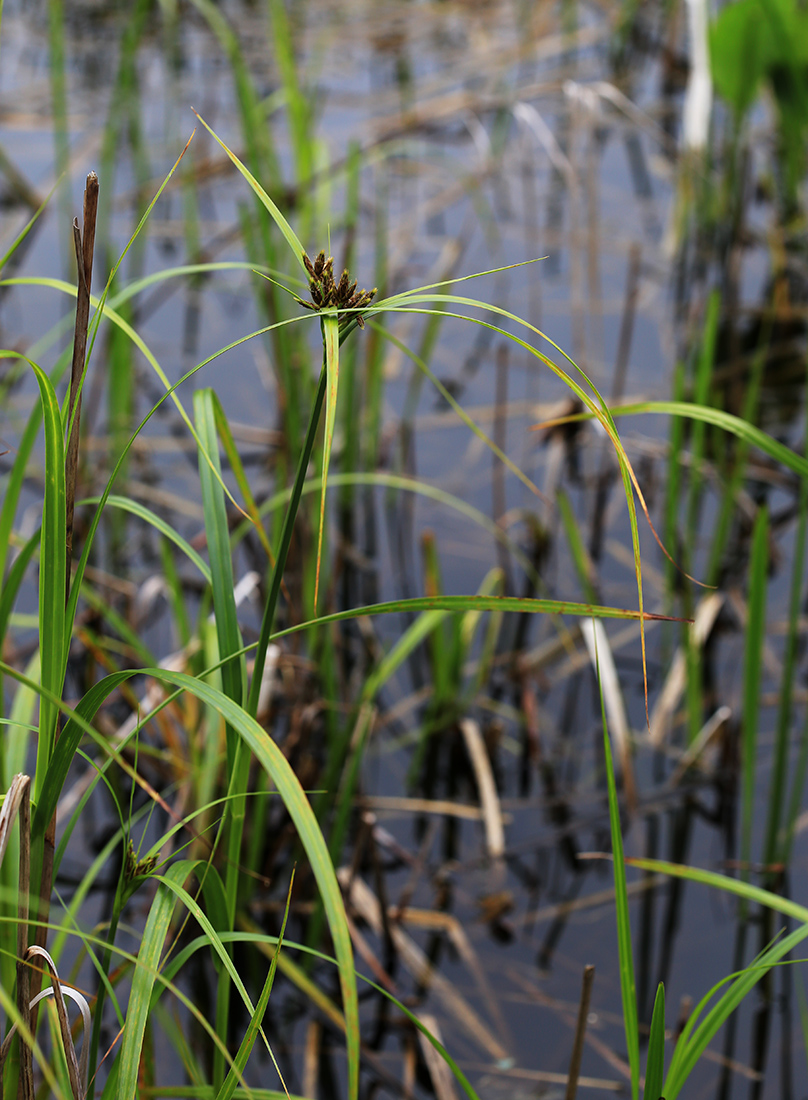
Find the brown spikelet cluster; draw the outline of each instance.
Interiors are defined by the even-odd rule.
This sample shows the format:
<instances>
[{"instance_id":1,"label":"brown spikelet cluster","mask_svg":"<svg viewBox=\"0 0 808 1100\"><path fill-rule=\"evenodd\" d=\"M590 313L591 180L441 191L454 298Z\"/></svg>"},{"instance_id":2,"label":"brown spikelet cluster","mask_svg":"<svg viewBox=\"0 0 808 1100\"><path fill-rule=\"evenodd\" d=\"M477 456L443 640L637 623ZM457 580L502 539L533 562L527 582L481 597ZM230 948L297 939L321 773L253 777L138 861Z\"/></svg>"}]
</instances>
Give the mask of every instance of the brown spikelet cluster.
<instances>
[{"instance_id":1,"label":"brown spikelet cluster","mask_svg":"<svg viewBox=\"0 0 808 1100\"><path fill-rule=\"evenodd\" d=\"M320 251L313 263L305 252L303 256L303 261L310 278L309 286L311 301L298 300L300 304L315 311L327 308L335 308L339 311L351 310L358 311L369 304L376 293L376 289L356 291L357 281L351 282L348 270L344 270L338 282L335 282L333 272L333 257L326 258L324 251ZM340 316L340 324L345 325L356 319L360 327L364 327L364 322L360 312L351 312Z\"/></svg>"}]
</instances>

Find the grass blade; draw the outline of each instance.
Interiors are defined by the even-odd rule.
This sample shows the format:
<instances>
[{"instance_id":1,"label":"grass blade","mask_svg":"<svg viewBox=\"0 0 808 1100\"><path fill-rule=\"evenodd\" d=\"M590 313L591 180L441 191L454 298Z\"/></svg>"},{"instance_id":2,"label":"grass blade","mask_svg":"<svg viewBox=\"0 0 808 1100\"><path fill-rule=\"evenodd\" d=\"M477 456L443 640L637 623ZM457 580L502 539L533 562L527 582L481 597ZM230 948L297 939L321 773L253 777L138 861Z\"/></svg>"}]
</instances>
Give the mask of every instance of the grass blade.
<instances>
[{"instance_id":1,"label":"grass blade","mask_svg":"<svg viewBox=\"0 0 808 1100\"><path fill-rule=\"evenodd\" d=\"M631 932L620 814L614 772L610 740L606 718L602 687L600 693L603 730L605 765L608 793L610 827L614 862L615 906L617 926L621 990L628 1059L631 1073L631 1090L632 1100L637 1100L639 1092L639 1034Z\"/></svg>"},{"instance_id":2,"label":"grass blade","mask_svg":"<svg viewBox=\"0 0 808 1100\"><path fill-rule=\"evenodd\" d=\"M119 509L128 512L149 524L180 549L196 568L207 583L211 584L211 572L208 565L197 551L167 522L140 502L133 499L112 494L106 498L105 506ZM95 496L86 498L76 503L81 505L100 504L103 498Z\"/></svg>"},{"instance_id":3,"label":"grass blade","mask_svg":"<svg viewBox=\"0 0 808 1100\"><path fill-rule=\"evenodd\" d=\"M228 698L242 707L245 695L246 671L234 592L234 579L225 501L220 485L221 473L213 390L205 389L194 393L195 420L200 441L199 470L211 573L214 611L223 689ZM226 725L227 765L230 796L225 815L227 843L226 887L228 927L233 927L238 899L240 856L246 811L246 794L249 778L250 755L232 727ZM228 973L222 972L218 979L216 1025L218 1033L225 1036L228 1031L230 984ZM224 1062L218 1050L214 1057L214 1085L220 1088L225 1078Z\"/></svg>"},{"instance_id":4,"label":"grass blade","mask_svg":"<svg viewBox=\"0 0 808 1100\"><path fill-rule=\"evenodd\" d=\"M259 513L242 461L223 408L215 392L211 390L211 400L213 405L216 429L245 504L246 510L252 521L255 532L259 538L270 562L274 563L274 558L267 534L261 522Z\"/></svg>"},{"instance_id":5,"label":"grass blade","mask_svg":"<svg viewBox=\"0 0 808 1100\"><path fill-rule=\"evenodd\" d=\"M238 624L238 616L233 592L235 586L224 494L221 489L221 471L215 423L215 410L212 389L203 389L194 394L195 420L200 443L199 472L209 558L215 617L220 654L223 664L221 669L223 688L228 697L241 705L244 697L244 676L243 661L233 655L241 652L243 645Z\"/></svg>"},{"instance_id":6,"label":"grass blade","mask_svg":"<svg viewBox=\"0 0 808 1100\"><path fill-rule=\"evenodd\" d=\"M781 858L787 865L789 857L786 851L790 846L790 838L793 830L791 814L786 815L787 773L791 721L793 706L793 687L797 661L800 613L805 566L806 535L808 527L808 478L802 480L798 501L798 520L794 544L788 626L780 690L775 738L775 750L768 804L769 808L763 851L763 861L770 864ZM794 789L797 806L801 803L801 785ZM794 771L794 782L799 783L800 769L798 764Z\"/></svg>"},{"instance_id":7,"label":"grass blade","mask_svg":"<svg viewBox=\"0 0 808 1100\"><path fill-rule=\"evenodd\" d=\"M612 416L642 415L648 413L683 417L711 424L733 434L749 445L757 448L776 461L803 477L808 477L808 458L799 454L754 425L734 415L713 407L678 401L649 401L611 408ZM581 414L580 419L590 418L588 414Z\"/></svg>"},{"instance_id":8,"label":"grass blade","mask_svg":"<svg viewBox=\"0 0 808 1100\"><path fill-rule=\"evenodd\" d=\"M0 589L0 646L5 638L9 618L12 612L25 573L33 555L40 544L41 538L41 531L36 531L20 551Z\"/></svg>"},{"instance_id":9,"label":"grass blade","mask_svg":"<svg viewBox=\"0 0 808 1100\"><path fill-rule=\"evenodd\" d=\"M61 697L64 673L66 565L66 541L65 461L61 415L55 392L47 375L36 364L31 363L39 386L45 433L45 487L41 539L39 595L39 622L42 687L56 698ZM46 695L40 702L40 727L36 769L32 799L36 804L40 800L46 771L52 754L56 731L57 711L51 700Z\"/></svg>"},{"instance_id":10,"label":"grass blade","mask_svg":"<svg viewBox=\"0 0 808 1100\"><path fill-rule=\"evenodd\" d=\"M2 506L0 510L0 582L4 578L5 568L15 516L30 456L38 434L42 406L39 401L30 413L17 447L17 452L5 485ZM24 364L30 361L17 354ZM4 351L4 355L8 355L9 351Z\"/></svg>"},{"instance_id":11,"label":"grass blade","mask_svg":"<svg viewBox=\"0 0 808 1100\"><path fill-rule=\"evenodd\" d=\"M117 1094L120 1100L135 1100L138 1088L141 1052L148 1018L152 989L176 902L176 898L164 881L159 886L149 910L149 915L143 933L130 995L119 1063ZM188 870L187 861L181 861L168 870L164 878L187 878Z\"/></svg>"},{"instance_id":12,"label":"grass blade","mask_svg":"<svg viewBox=\"0 0 808 1100\"><path fill-rule=\"evenodd\" d=\"M670 1100L675 1100L711 1040L729 1017L767 972L808 936L808 924L804 924L789 935L776 940L750 965L720 982L707 993L689 1019L677 1045L664 1086L665 1096ZM728 983L732 984L699 1022L702 1010L720 987Z\"/></svg>"},{"instance_id":13,"label":"grass blade","mask_svg":"<svg viewBox=\"0 0 808 1100\"><path fill-rule=\"evenodd\" d=\"M690 866L640 857L627 857L626 863L637 868L690 881L712 887L737 896L752 904L756 904L782 914L802 924L808 924L808 908L780 895L732 877Z\"/></svg>"},{"instance_id":14,"label":"grass blade","mask_svg":"<svg viewBox=\"0 0 808 1100\"><path fill-rule=\"evenodd\" d=\"M421 614L400 637L373 674L369 676L363 690L362 699L351 740L350 754L345 764L339 788L334 821L329 840L329 849L335 863L339 862L349 825L367 740L373 724L375 713L372 703L375 695L421 642L437 628L445 616L445 611L426 611Z\"/></svg>"},{"instance_id":15,"label":"grass blade","mask_svg":"<svg viewBox=\"0 0 808 1100\"><path fill-rule=\"evenodd\" d=\"M571 502L565 490L559 487L556 492L556 502L571 554L574 566L585 597L589 602L593 603L597 602L596 586L596 576L594 564L584 544Z\"/></svg>"},{"instance_id":16,"label":"grass blade","mask_svg":"<svg viewBox=\"0 0 808 1100\"><path fill-rule=\"evenodd\" d=\"M754 526L750 564L748 612L746 631L741 747L742 757L741 849L742 875L748 879L751 854L753 812L762 656L765 633L769 525L767 507L763 506L759 511Z\"/></svg>"},{"instance_id":17,"label":"grass blade","mask_svg":"<svg viewBox=\"0 0 808 1100\"><path fill-rule=\"evenodd\" d=\"M647 1057L644 1095L644 1100L662 1100L662 1090L664 1074L665 1020L665 996L664 985L660 981L656 994L652 1017Z\"/></svg>"},{"instance_id":18,"label":"grass blade","mask_svg":"<svg viewBox=\"0 0 808 1100\"><path fill-rule=\"evenodd\" d=\"M515 476L526 486L533 495L543 499L543 495L534 483L496 444L474 421L466 412L450 391L430 369L422 357L417 355L401 341L389 330L377 322L371 321L368 326L377 332L413 362L440 394L443 399L464 423L507 468Z\"/></svg>"},{"instance_id":19,"label":"grass blade","mask_svg":"<svg viewBox=\"0 0 808 1100\"><path fill-rule=\"evenodd\" d=\"M273 986L290 907L294 880L294 871L290 881L282 924L276 947L271 959L269 971L248 1027L230 1070L215 1100L232 1100L238 1081L244 1070L251 1051L261 1027ZM276 1062L275 1067L286 1092L285 1083Z\"/></svg>"},{"instance_id":20,"label":"grass blade","mask_svg":"<svg viewBox=\"0 0 808 1100\"><path fill-rule=\"evenodd\" d=\"M312 99L308 98L301 89L296 68L296 53L288 15L283 0L268 0L269 27L276 60L286 95L286 102L289 121L289 131L295 159L296 176L302 191L312 174L312 158L313 148L311 128Z\"/></svg>"},{"instance_id":21,"label":"grass blade","mask_svg":"<svg viewBox=\"0 0 808 1100\"><path fill-rule=\"evenodd\" d=\"M321 318L327 381L327 392L325 417L321 490L320 518L316 562L314 599L313 604L315 616L317 612L322 550L325 524L325 507L327 483L336 418L339 377L339 323L337 315L322 314Z\"/></svg>"},{"instance_id":22,"label":"grass blade","mask_svg":"<svg viewBox=\"0 0 808 1100\"><path fill-rule=\"evenodd\" d=\"M584 371L557 345L538 329L518 316L491 304L454 295L424 295L415 290L412 295L400 296L377 303L375 312L390 311L431 315L435 312L471 322L499 333L524 348L557 375L599 422L613 445L621 473L629 514L639 610L643 612L642 568L634 493L636 493L647 522L656 540L666 557L670 556L654 527L644 495L621 441L608 405ZM479 308L502 317L529 330L555 348L573 367L591 393L548 357L514 334L481 318L453 313L445 308L438 311L422 308L413 308L410 303L420 301L442 301ZM648 699L645 631L640 627L646 718L648 723Z\"/></svg>"},{"instance_id":23,"label":"grass blade","mask_svg":"<svg viewBox=\"0 0 808 1100\"><path fill-rule=\"evenodd\" d=\"M305 249L292 228L280 210L249 170L225 144L199 114L193 111L197 118L223 150L234 165L246 180L285 238L302 269L308 282L308 276L303 260Z\"/></svg>"},{"instance_id":24,"label":"grass blade","mask_svg":"<svg viewBox=\"0 0 808 1100\"><path fill-rule=\"evenodd\" d=\"M47 195L41 202L29 220L23 228L18 234L5 253L0 259L0 272L2 270L27 236L47 206L53 194L59 187L62 181L60 176L54 183ZM2 6L0 3L0 20L2 16Z\"/></svg>"},{"instance_id":25,"label":"grass blade","mask_svg":"<svg viewBox=\"0 0 808 1100\"><path fill-rule=\"evenodd\" d=\"M484 529L494 540L505 546L527 575L534 583L538 583L538 574L529 559L514 540L484 513L460 498L428 482L384 471L372 472L353 472L330 474L328 483L333 487L352 486L378 486L422 495L456 511ZM278 509L290 499L293 490L289 487L274 494L262 503L258 511L259 518ZM320 479L308 479L301 488L303 495L317 491L320 485ZM250 529L248 522L244 520L236 529L233 535L234 544L242 539Z\"/></svg>"},{"instance_id":26,"label":"grass blade","mask_svg":"<svg viewBox=\"0 0 808 1100\"><path fill-rule=\"evenodd\" d=\"M678 621L668 616L634 609L623 609L558 600L486 595L439 595L416 597L362 606L324 615L312 620L286 628L271 635L273 640L319 625L377 614L410 613L418 611L443 610L458 613L479 611L537 613L560 615L569 614L588 617L623 619L634 621Z\"/></svg>"},{"instance_id":27,"label":"grass blade","mask_svg":"<svg viewBox=\"0 0 808 1100\"><path fill-rule=\"evenodd\" d=\"M352 947L342 896L325 842L307 797L296 775L280 749L256 721L239 706L221 692L200 680L183 673L159 668L126 670L109 677L91 691L97 708L99 695L107 694L126 679L136 675L147 675L163 683L191 693L204 705L213 707L235 731L272 780L295 826L307 856L321 895L339 967L347 1041L349 1096L354 1099L358 1094L359 1046L359 1017ZM75 724L97 738L101 745L111 751L105 740L96 734L85 718ZM0 662L0 667L20 682L28 682L16 670ZM156 949L153 943L146 951L150 960ZM140 1032L138 1042L142 1042L143 1029L139 1024L133 1029ZM89 712L86 695L81 708ZM159 920L168 922L170 915L163 913ZM128 1071L133 1072L131 1064L133 1056L130 1050ZM63 734L58 743L60 749L66 739ZM171 889L175 892L180 888L172 881ZM37 807L37 812L44 816L43 808Z\"/></svg>"}]
</instances>

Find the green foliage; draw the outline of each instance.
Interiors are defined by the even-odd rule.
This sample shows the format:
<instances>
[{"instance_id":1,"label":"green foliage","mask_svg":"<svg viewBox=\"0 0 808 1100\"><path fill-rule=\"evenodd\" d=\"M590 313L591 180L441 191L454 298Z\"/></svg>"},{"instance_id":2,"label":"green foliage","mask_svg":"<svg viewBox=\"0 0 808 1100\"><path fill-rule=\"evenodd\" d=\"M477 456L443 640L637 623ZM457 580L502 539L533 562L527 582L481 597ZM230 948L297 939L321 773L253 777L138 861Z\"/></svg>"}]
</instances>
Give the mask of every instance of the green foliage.
<instances>
[{"instance_id":1,"label":"green foliage","mask_svg":"<svg viewBox=\"0 0 808 1100\"><path fill-rule=\"evenodd\" d=\"M744 687L742 725L742 753L741 860L748 865L751 860L751 847L754 788L757 766L757 744L758 720L767 591L769 523L767 510L764 506L759 512L755 523L750 564L748 618L746 633L746 649L744 665ZM743 875L748 876L748 868Z\"/></svg>"},{"instance_id":2,"label":"green foliage","mask_svg":"<svg viewBox=\"0 0 808 1100\"><path fill-rule=\"evenodd\" d=\"M610 740L607 724L604 698L598 669L603 734L604 756L608 795L610 829L614 869L615 901L620 979L624 1026L631 1078L631 1100L637 1100L639 1093L639 1032L633 954L621 821Z\"/></svg>"},{"instance_id":3,"label":"green foliage","mask_svg":"<svg viewBox=\"0 0 808 1100\"><path fill-rule=\"evenodd\" d=\"M655 998L650 1031L647 1057L644 1096L644 1100L662 1100L662 1091L664 1071L665 1017L665 993L663 984L659 983Z\"/></svg>"},{"instance_id":4,"label":"green foliage","mask_svg":"<svg viewBox=\"0 0 808 1100\"><path fill-rule=\"evenodd\" d=\"M797 0L735 0L724 5L710 29L710 50L712 73L717 89L733 110L737 128L757 99L764 83L776 103L780 135L779 154L784 167L786 197L792 204L805 169L805 139L808 128L808 9Z\"/></svg>"},{"instance_id":5,"label":"green foliage","mask_svg":"<svg viewBox=\"0 0 808 1100\"><path fill-rule=\"evenodd\" d=\"M762 0L737 0L724 6L710 29L710 54L712 73L717 90L730 105L740 121L755 102L760 92L760 86L769 64L773 43L769 20Z\"/></svg>"},{"instance_id":6,"label":"green foliage","mask_svg":"<svg viewBox=\"0 0 808 1100\"><path fill-rule=\"evenodd\" d=\"M246 248L256 263L191 263L110 288L127 250L135 244L179 160L146 208L138 194L139 223L94 305L90 351L103 323L113 326L110 350L111 473L102 492L82 503L92 508L68 601L64 438L69 405L56 396L67 356L59 355L50 377L34 359L65 331L60 325L25 359L12 350L2 354L36 377L38 398L19 437L0 510L0 642L12 628L16 599L37 567L39 648L24 672L0 662L2 675L17 682L2 757L4 791L26 764L29 734L38 733L31 820L9 844L0 882L8 918L0 928L4 1007L34 1054L54 1095L79 1092L63 1026L64 1053L45 1058L8 991L17 977L13 963L33 936L13 857L23 866L29 844L36 890L43 889L40 928L50 924L48 852L57 871L93 792L105 785L115 818L112 832L60 914L52 945L56 959L74 935L99 977L91 1038L85 1042L93 1076L99 1064L102 1021L114 1014L122 1039L105 1057L104 1096L133 1100L155 1069L150 1033L161 1019L188 1071L195 1097L282 1096L245 1083L251 1055L260 1038L278 1069L262 1026L278 968L345 1034L349 1100L359 1093L360 1021L352 933L334 866L342 860L380 696L409 661L425 650L431 692L415 758L473 705L496 659L505 614L616 618L640 624L645 664L645 623L663 617L645 612L637 505L649 512L614 418L650 411L676 417L675 448L684 443L684 418L694 421L687 531L695 543L707 424L733 434L744 443L736 484L741 481L747 448L755 447L808 482L808 460L748 422L708 405L719 320L719 299L712 297L692 402L678 400L611 409L590 378L534 325L492 302L454 292L466 279L454 278L388 296L384 205L376 211L377 273L382 298L333 273L333 258L322 252L312 263L301 241L325 232L325 199L338 174L315 135L313 106L297 71L292 31L283 0L268 2L297 179L288 203L267 117L237 36L212 0L192 0L231 64L246 149L245 163L199 118L248 186L252 206L241 213ZM378 487L422 496L471 520L509 552L539 593L539 570L506 527L426 481L378 470L386 346L402 351L477 439L535 498L542 495L532 480L482 429L429 366L437 334L450 320L470 323L523 351L530 365L550 370L600 427L613 448L628 508L637 608L600 606L594 569L569 497L560 489L557 506L586 602L507 595L504 569L490 568L475 594L445 593L437 537L424 538L424 594L390 601L367 597L323 614L329 488ZM808 29L805 13L787 0L742 0L723 9L712 31L714 79L741 123L765 81L775 94L784 141L802 140L808 117ZM137 328L136 295L176 277L194 282L217 271L253 267L266 324L196 364L174 385ZM703 882L789 914L800 927L766 947L751 965L709 991L681 1034L663 1088L665 997L661 984L653 1007L644 1100L676 1097L711 1039L760 978L808 934L808 913L748 884L647 862L642 865ZM180 384L225 352L251 339L266 340L275 369L282 420L273 495L261 500L218 396L210 387L195 391L191 418L176 391ZM161 562L183 669L158 667L146 644L91 580L103 516L151 526L160 537ZM244 931L254 882L262 879L267 805L278 798L308 873L314 915L306 930L315 946L327 931L338 970L341 1006L280 948L291 906L291 886L279 938ZM258 704L271 644L303 633L323 688L326 758L314 806ZM132 445L158 409L170 399L196 448L205 547L191 544L175 524L126 492ZM765 506L757 515L751 553L743 728L742 855L749 860L770 532ZM621 816L605 714L603 727L624 1025L633 1100L640 1090L640 1040ZM127 122L138 174L144 178L145 150L137 135L136 58L151 6L139 1L121 54L119 82L103 145L110 172ZM782 711L764 857L787 857L808 763L808 734L791 786L787 781L789 711ZM385 653L378 645L362 677L340 677L334 624L402 613L412 618ZM265 571L259 640L245 646L235 595L236 559L247 545ZM148 815L165 800L141 774L142 753L164 768L189 801L152 844ZM215 1015L206 1017L173 982L196 952L205 950L215 973ZM110 866L120 866L102 939L81 929L83 905ZM24 485L40 459L44 467L41 528L23 540L15 529ZM168 989L210 1041L210 1067L190 1050L181 1028L159 1004ZM96 663L75 706L65 703L68 654L79 636ZM73 770L84 760L93 767L53 851L51 826ZM165 391L135 428L135 350ZM801 566L795 566L784 690L792 692L802 586ZM347 223L351 235L359 222L363 153L356 147L348 161ZM130 901L145 900L151 890L138 955L119 947ZM441 1056L470 1100L477 1095L449 1053L408 1007L390 1000ZM418 354L381 322L384 313L427 319ZM234 943L257 945L271 960L252 995ZM15 278L1 282L68 298L76 288L57 278ZM182 751L156 749L144 732L149 721L172 726ZM127 703L131 719L112 737L102 723L111 701ZM141 678L160 689L160 701L144 712L131 688ZM315 372L301 321L320 325ZM235 1041L231 1001L238 997L250 1021ZM202 596L188 600L181 566L191 566ZM86 606L106 624L103 638L78 614ZM803 558L808 497L802 492L798 543ZM667 507L666 531L675 533L678 487ZM65 154L64 103L56 119L60 161ZM52 80L64 88L63 58L55 48ZM11 258L40 213L36 213L0 264ZM304 595L288 596L293 564ZM188 922L202 933L189 943L179 935ZM147 797L147 811L132 808L138 787ZM62 5L49 5L56 40ZM356 345L367 316L364 365ZM310 302L297 293L308 282Z\"/></svg>"}]
</instances>

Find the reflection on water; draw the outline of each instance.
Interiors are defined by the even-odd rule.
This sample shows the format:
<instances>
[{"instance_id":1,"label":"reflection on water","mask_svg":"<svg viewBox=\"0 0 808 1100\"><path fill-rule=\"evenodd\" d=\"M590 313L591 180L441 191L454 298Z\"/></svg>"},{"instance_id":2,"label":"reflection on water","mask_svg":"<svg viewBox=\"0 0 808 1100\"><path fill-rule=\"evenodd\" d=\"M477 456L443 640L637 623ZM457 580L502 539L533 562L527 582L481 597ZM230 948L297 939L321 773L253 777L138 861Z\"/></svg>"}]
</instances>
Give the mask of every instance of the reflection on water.
<instances>
[{"instance_id":1,"label":"reflection on water","mask_svg":"<svg viewBox=\"0 0 808 1100\"><path fill-rule=\"evenodd\" d=\"M616 3L430 2L295 2L282 29L278 5L68 4L61 13L62 73L53 59L49 5L6 2L0 45L0 238L3 252L64 169L66 177L5 273L56 277L70 272L69 226L86 170L97 168L102 194L95 283L100 286L195 124L191 106L261 174L313 256L326 245L381 296L436 281L528 320L568 353L612 402L703 396L797 448L804 445L806 254L764 190L771 165L753 142L729 200L718 167L681 165L676 144L688 54L681 17L648 7L629 19ZM369 946L361 966L382 972L413 1008L431 1014L482 1097L560 1097L568 1068L583 964L597 966L579 1093L616 1091L626 1078L610 866L585 856L609 849L597 692L581 630L574 623L511 614L489 627L445 619L381 693L346 860L352 911ZM436 591L476 592L497 564L507 593L637 606L630 533L614 454L591 425L529 433L528 428L570 413L567 388L529 352L487 328L407 313L383 318L397 343L370 327L345 351L334 472L367 474L364 485L338 481L328 599L336 608ZM729 485L738 499L714 577L729 578L700 659L702 755L684 778L679 765L688 711L677 627L648 627L649 706L665 735L648 743L637 627L608 626L640 800L625 832L628 853L721 867L738 859L738 764L748 560L754 503L770 502L773 547L757 799L765 821L798 479L754 452L752 474L733 479L740 446L711 431L696 453L698 429L677 430L655 415L619 425L653 517L678 560L699 577L708 575L713 529ZM222 152L202 128L121 270L115 289L172 265L218 262L234 266L150 284L120 305L171 382L208 355L295 308L249 270L268 263L264 221ZM291 394L306 408L317 354L274 333L231 350L178 391L189 409L192 386L215 386L259 502L288 483L296 456ZM671 1026L679 1009L732 969L737 914L727 899L646 877L631 884L641 1022L647 1025L657 981L666 981ZM368 669L408 624L403 618L345 625L326 667L315 641L281 649L270 726L308 789L318 790L328 772L326 742L355 702ZM735 1043L709 1053L692 1079L694 1097L751 1080L754 1095L790 1097L789 1043L795 1026L789 967L741 1011ZM106 462L165 389L144 356L103 328L85 392L85 491L96 492ZM95 579L159 661L181 645L156 535L121 517L108 527ZM182 422L167 402L134 446L118 489L159 512L203 548L196 451ZM338 1095L340 1044L287 989L271 1024L291 1087ZM446 1091L397 1012L367 1001L367 1089ZM66 340L65 302L52 290L2 287L1 338L52 368ZM257 892L251 918L276 931L291 851L285 816L262 803L266 833L250 842L272 889ZM646 607L695 618L706 595L675 574L642 525ZM15 444L34 391L25 378L4 390L4 447ZM504 850L495 851L480 802L485 760L504 816ZM87 804L85 861L111 829L110 807L101 793ZM457 415L454 400L540 490L540 497L514 477ZM697 376L711 289L721 297L708 381ZM263 546L251 536L236 551L237 578L267 568ZM306 939L312 886L300 867L294 939ZM72 689L81 694L95 674L92 645L71 661ZM310 581L293 565L288 574L289 608L301 608ZM194 996L212 1019L210 976L200 963ZM24 492L19 530L31 532L39 485ZM150 782L173 797L169 764L156 758ZM317 529L314 504L301 523L299 561ZM541 257L541 261L461 284L452 279ZM261 603L244 599L245 638L253 639ZM695 497L670 504L674 467ZM439 396L400 344L425 361L442 386ZM583 579L571 549L576 528L591 572ZM197 580L185 580L191 608L209 610ZM14 659L29 657L36 642L20 628ZM68 894L80 875L75 868L58 883ZM107 726L127 721L123 701ZM88 629L109 629L88 611Z\"/></svg>"}]
</instances>

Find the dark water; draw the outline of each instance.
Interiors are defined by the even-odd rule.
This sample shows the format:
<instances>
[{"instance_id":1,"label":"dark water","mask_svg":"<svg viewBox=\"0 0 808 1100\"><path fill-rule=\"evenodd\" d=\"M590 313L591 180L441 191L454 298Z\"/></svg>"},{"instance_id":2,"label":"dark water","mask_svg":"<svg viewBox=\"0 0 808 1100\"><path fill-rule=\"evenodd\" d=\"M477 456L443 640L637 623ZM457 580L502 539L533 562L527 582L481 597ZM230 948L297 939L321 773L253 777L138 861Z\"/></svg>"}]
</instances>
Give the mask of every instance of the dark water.
<instances>
[{"instance_id":1,"label":"dark water","mask_svg":"<svg viewBox=\"0 0 808 1100\"><path fill-rule=\"evenodd\" d=\"M306 243L314 254L330 226L335 256L342 242L345 177L333 171L356 142L363 150L357 272L363 285L373 283L375 226L384 221L389 291L545 256L540 262L456 287L527 319L573 356L607 397L669 398L675 363L697 344L716 260L702 259L681 218L677 143L687 51L684 24L647 11L618 80L611 59L616 8L492 3L296 4L291 13L302 83L316 103L321 237ZM481 823L394 807L383 800L411 796L478 804L475 784L456 728L432 740L431 786L412 788L408 775L423 707L402 705L372 739L362 784L390 904L405 898L418 912L402 928L427 951L490 1037L486 1044L453 1002L433 991L417 1007L436 1016L446 1044L486 1097L562 1096L583 965L597 966L583 1074L593 1079L581 1094L607 1094L624 1055L610 863L584 857L609 849L597 687L577 631L547 660L536 657L561 628L556 622L505 622L498 650L501 659L468 710L486 735L507 823L505 859L489 860ZM116 255L193 128L192 105L235 150L243 148L232 70L198 12L182 7L177 22L148 11L117 147L105 155L103 141L128 15L102 5L70 4L64 11L69 169L20 262L19 274L66 278L70 270L66 214L80 209L81 180L91 167L101 175L108 256ZM676 737L658 754L647 745L638 633L620 623L608 625L631 729L636 731L637 812L626 822L625 850L720 868L737 856L736 751L742 684L743 634L728 601L709 652L712 699L734 712L722 744L699 777L671 786ZM601 471L614 472L600 434L586 427L566 451L527 429L557 413L568 391L526 351L479 327L447 320L430 355L430 367L479 423L550 497L563 484L588 540ZM426 381L419 392L405 464L400 432L413 366L392 349L386 356L380 464L439 486L496 519L504 513L513 541L528 555L535 520L548 531L539 570L548 595L582 598L558 515L495 462ZM370 558L370 571L349 585L356 602L422 592L420 535L434 530L446 590L474 593L494 564L506 564L514 592L522 592L522 574L478 524L424 497L394 499L378 488L355 505L356 550ZM671 1027L683 998L698 998L733 968L736 906L700 887L658 884L637 893L632 907L641 1012L647 1020L657 979L665 979ZM37 195L45 195L56 177L46 6L5 4L0 45L0 146ZM261 325L248 270L152 287L138 298L136 326L172 382L197 361ZM195 202L200 245L215 260L244 260L237 219L248 190L223 164L215 143L199 128L188 154L194 187L172 186L154 209L144 241L122 267L129 279L191 259L183 202ZM753 993L739 1013L732 1074L722 1076L720 1039L689 1081L687 1096L804 1096L806 1073L789 967L775 977L762 1085L748 1066L762 1063L752 1041L759 1001ZM275 488L262 432L278 429L277 393L266 344L254 340L208 366L179 391L188 409L194 385L213 385L255 457L256 494ZM128 471L127 492L166 513L189 539L202 530L195 452L174 412L153 419ZM764 680L757 821L763 826L788 587L795 481L774 476L746 487L781 517L768 611L770 658ZM736 267L735 312L723 318L719 340L754 349L761 302L769 294L771 209L749 202L748 239ZM218 8L237 32L254 81L266 100L285 175L294 178L285 114L263 6L233 3ZM761 418L767 430L797 447L805 432L799 374L805 351L798 319L780 331L782 356L764 375ZM598 581L603 603L637 606L625 505L613 475L606 490ZM6 347L29 348L59 320L68 301L49 289L7 288L0 300L0 326ZM664 505L669 423L662 417L625 419L620 429L657 522ZM158 567L150 537L133 537L109 563L138 589ZM673 627L658 626L648 634L649 693L653 712L679 636ZM307 1029L290 996L272 1025L289 1050L285 1067L296 1080ZM645 524L640 526L649 610L665 608L664 561ZM100 455L109 420L102 374L90 379L85 422ZM382 693L382 717L429 679L422 659ZM709 477L692 569L706 568L710 527L722 492ZM176 645L168 615L157 607L141 626L159 658ZM0 241L9 242L29 215L8 182L0 215ZM2 436L12 442L34 393L25 382L8 397ZM381 1061L395 1080L407 1079L398 1036L378 1023ZM136 364L135 409L142 416L163 390L142 357ZM799 834L787 885L796 900L805 900L805 836ZM724 592L743 591L748 544L739 534ZM389 324L417 351L426 322L404 317ZM800 728L806 685L802 660L794 729ZM377 636L392 645L401 624L382 620ZM395 977L409 995L416 987L401 963ZM37 354L48 367L65 339ZM34 591L24 593L18 611L35 610ZM34 483L23 504L34 512L39 490ZM91 905L82 916L89 926L104 913ZM368 1005L368 1037L380 1009ZM745 958L758 946L753 927Z\"/></svg>"}]
</instances>

